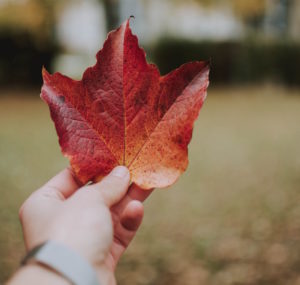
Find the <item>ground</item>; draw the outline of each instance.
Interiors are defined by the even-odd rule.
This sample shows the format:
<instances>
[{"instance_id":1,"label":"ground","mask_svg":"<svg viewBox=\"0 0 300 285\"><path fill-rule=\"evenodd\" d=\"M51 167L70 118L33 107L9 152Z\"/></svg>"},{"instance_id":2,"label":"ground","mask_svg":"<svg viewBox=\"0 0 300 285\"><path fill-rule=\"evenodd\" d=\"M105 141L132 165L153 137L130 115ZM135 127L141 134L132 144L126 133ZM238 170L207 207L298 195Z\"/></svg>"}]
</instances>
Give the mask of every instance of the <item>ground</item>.
<instances>
[{"instance_id":1,"label":"ground","mask_svg":"<svg viewBox=\"0 0 300 285\"><path fill-rule=\"evenodd\" d=\"M174 186L166 190L156 190L146 202L145 218L140 231L122 260L117 272L119 284L156 285L208 285L245 284L300 285L300 279L300 100L299 91L265 86L259 87L210 89L208 97L195 126L193 139L189 149L190 164L187 171ZM25 198L68 163L61 155L55 132L47 107L39 98L39 91L22 92L1 90L0 95L0 237L0 285L16 269L24 252L20 227L18 220L18 209Z\"/></svg>"}]
</instances>

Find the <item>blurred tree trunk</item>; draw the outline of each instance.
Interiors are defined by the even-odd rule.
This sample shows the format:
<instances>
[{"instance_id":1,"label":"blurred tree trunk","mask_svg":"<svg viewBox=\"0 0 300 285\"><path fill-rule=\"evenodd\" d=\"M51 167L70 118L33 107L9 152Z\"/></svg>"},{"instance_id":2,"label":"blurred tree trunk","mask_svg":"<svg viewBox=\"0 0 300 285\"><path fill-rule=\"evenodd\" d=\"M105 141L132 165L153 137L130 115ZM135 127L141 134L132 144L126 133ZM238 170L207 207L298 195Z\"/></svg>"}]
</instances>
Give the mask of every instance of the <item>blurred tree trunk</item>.
<instances>
[{"instance_id":1,"label":"blurred tree trunk","mask_svg":"<svg viewBox=\"0 0 300 285\"><path fill-rule=\"evenodd\" d=\"M40 36L45 42L47 44L51 43L56 41L55 22L56 24L55 11L55 7L59 1L55 0L45 0L41 1L37 0L32 0L32 2L34 2L42 8L43 12L43 18L41 27Z\"/></svg>"},{"instance_id":2,"label":"blurred tree trunk","mask_svg":"<svg viewBox=\"0 0 300 285\"><path fill-rule=\"evenodd\" d=\"M120 0L102 0L102 3L103 1L106 17L106 25L107 31L110 31L116 28L119 24L119 16L120 4Z\"/></svg>"}]
</instances>

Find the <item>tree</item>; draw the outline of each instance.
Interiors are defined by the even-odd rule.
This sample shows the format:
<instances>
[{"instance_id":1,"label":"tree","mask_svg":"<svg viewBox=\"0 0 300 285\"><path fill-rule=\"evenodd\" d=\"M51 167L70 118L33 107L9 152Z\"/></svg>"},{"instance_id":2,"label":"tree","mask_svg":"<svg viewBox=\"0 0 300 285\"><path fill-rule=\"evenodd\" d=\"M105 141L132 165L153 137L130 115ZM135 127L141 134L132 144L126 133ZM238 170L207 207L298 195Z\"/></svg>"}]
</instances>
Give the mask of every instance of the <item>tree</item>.
<instances>
[{"instance_id":1,"label":"tree","mask_svg":"<svg viewBox=\"0 0 300 285\"><path fill-rule=\"evenodd\" d=\"M119 18L119 12L120 4L119 0L99 0L97 1L103 2L105 11L106 19L106 25L107 31L110 31L116 28L119 24L120 19Z\"/></svg>"},{"instance_id":2,"label":"tree","mask_svg":"<svg viewBox=\"0 0 300 285\"><path fill-rule=\"evenodd\" d=\"M219 6L217 5L227 6L231 7L236 16L244 22L251 28L255 30L259 29L262 26L264 18L266 6L266 0L193 0L200 4L208 7Z\"/></svg>"},{"instance_id":3,"label":"tree","mask_svg":"<svg viewBox=\"0 0 300 285\"><path fill-rule=\"evenodd\" d=\"M246 21L254 17L260 16L264 14L265 8L265 1L263 0L194 0L200 4L208 6L225 5L231 6L236 15Z\"/></svg>"}]
</instances>

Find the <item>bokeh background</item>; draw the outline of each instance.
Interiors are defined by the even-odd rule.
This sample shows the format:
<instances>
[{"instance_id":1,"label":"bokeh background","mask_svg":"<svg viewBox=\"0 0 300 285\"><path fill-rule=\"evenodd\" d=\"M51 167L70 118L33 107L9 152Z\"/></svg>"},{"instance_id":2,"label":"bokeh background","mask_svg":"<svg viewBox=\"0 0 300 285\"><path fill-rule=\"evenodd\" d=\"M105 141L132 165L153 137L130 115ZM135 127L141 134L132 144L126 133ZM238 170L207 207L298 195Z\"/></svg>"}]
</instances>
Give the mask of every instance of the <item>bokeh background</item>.
<instances>
[{"instance_id":1,"label":"bokeh background","mask_svg":"<svg viewBox=\"0 0 300 285\"><path fill-rule=\"evenodd\" d=\"M79 79L83 71L95 62L95 54L101 47L108 31L116 27L131 15L135 16L130 25L147 53L148 60L157 64L163 75L186 61L208 59L212 61L211 82L207 100L196 123L192 142L189 148L190 162L188 170L175 185L166 190L156 190L146 202L145 219L140 231L121 261L117 274L118 284L157 285L175 284L196 285L242 284L273 285L300 285L300 69L300 1L296 0L73 0L0 0L0 284L4 283L17 267L24 251L20 226L18 220L18 208L30 193L67 165L68 161L62 157L47 107L39 98L42 64L52 72L58 71Z\"/></svg>"}]
</instances>

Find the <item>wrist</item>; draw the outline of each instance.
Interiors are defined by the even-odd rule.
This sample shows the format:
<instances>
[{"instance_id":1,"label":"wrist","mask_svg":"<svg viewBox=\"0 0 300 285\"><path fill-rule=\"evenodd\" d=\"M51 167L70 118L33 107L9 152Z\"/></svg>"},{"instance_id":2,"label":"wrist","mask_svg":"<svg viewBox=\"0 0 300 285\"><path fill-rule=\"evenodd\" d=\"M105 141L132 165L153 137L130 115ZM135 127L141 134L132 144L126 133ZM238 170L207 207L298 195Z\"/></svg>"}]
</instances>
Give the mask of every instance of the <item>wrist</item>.
<instances>
[{"instance_id":1,"label":"wrist","mask_svg":"<svg viewBox=\"0 0 300 285\"><path fill-rule=\"evenodd\" d=\"M41 264L34 262L32 262L20 268L10 281L9 281L7 285L22 284L41 285L39 284L48 285L71 285L71 282L70 282L62 276L56 272L46 267Z\"/></svg>"},{"instance_id":2,"label":"wrist","mask_svg":"<svg viewBox=\"0 0 300 285\"><path fill-rule=\"evenodd\" d=\"M115 278L114 271L112 268L110 271L110 267L105 264L105 256L103 256L99 253L95 254L95 251L90 248L91 247L86 248L82 246L79 242L74 239L67 242L66 240L55 238L54 241L70 249L79 255L86 260L96 273L99 283L99 284L104 285L115 285L116 283Z\"/></svg>"},{"instance_id":3,"label":"wrist","mask_svg":"<svg viewBox=\"0 0 300 285\"><path fill-rule=\"evenodd\" d=\"M116 285L116 281L114 273L110 271L106 268L102 266L101 267L97 267L96 270L97 275L99 282L99 284L104 285Z\"/></svg>"}]
</instances>

